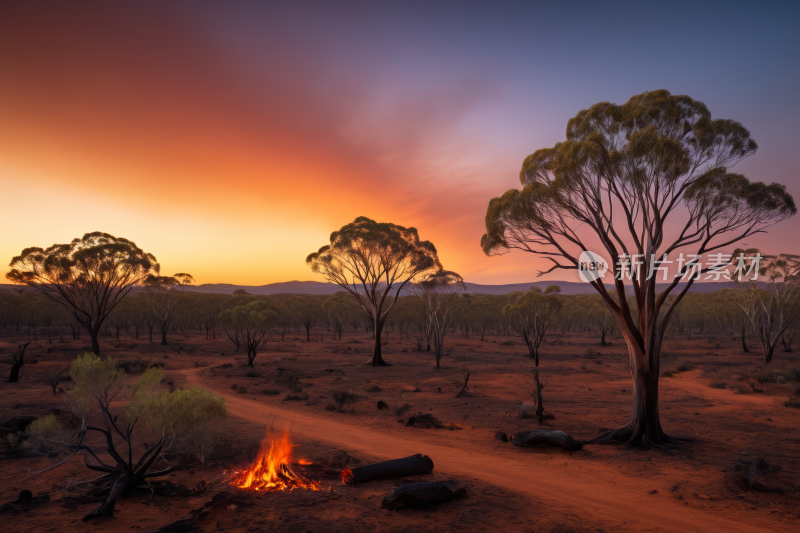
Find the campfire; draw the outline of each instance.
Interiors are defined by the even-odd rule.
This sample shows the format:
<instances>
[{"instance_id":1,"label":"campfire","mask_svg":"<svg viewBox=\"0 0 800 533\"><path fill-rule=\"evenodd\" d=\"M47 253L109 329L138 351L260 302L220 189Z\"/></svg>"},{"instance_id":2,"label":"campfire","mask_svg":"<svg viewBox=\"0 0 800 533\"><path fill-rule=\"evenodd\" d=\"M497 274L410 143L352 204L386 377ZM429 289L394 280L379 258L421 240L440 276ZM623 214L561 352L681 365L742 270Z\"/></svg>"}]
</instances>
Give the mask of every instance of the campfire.
<instances>
[{"instance_id":1,"label":"campfire","mask_svg":"<svg viewBox=\"0 0 800 533\"><path fill-rule=\"evenodd\" d=\"M317 491L325 490L319 482L306 478L303 466L311 465L311 462L300 459L293 459L291 452L293 447L287 430L279 434L269 431L262 444L257 459L247 468L235 472L229 484L239 488L267 492L284 491L298 489Z\"/></svg>"}]
</instances>

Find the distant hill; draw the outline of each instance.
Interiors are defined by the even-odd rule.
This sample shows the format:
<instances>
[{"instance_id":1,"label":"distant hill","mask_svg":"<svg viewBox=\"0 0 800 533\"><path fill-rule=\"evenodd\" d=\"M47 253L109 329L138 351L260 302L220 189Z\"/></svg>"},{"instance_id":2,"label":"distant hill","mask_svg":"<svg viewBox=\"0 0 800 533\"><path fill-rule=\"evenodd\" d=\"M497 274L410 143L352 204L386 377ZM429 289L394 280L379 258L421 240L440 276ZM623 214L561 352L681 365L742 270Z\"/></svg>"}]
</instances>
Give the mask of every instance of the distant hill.
<instances>
[{"instance_id":1,"label":"distant hill","mask_svg":"<svg viewBox=\"0 0 800 533\"><path fill-rule=\"evenodd\" d=\"M250 294L259 295L293 294L331 295L342 290L339 286L330 283L314 281L290 281L274 283L258 286L252 286L228 284L202 284L187 289L194 292L224 294L231 294L238 289L243 289ZM532 286L538 286L543 290L552 285L558 285L561 289L561 294L567 295L582 294L595 294L594 289L586 283L563 281L535 281L537 282L496 285L477 284L467 282L467 292L477 294L505 295L515 291L527 291ZM732 282L695 282L689 292L712 292L727 288L735 289L736 285ZM11 289L19 286L7 284L0 284L0 289ZM658 291L664 290L669 284L666 283L657 283ZM682 289L685 284L681 282L672 293L675 294Z\"/></svg>"}]
</instances>

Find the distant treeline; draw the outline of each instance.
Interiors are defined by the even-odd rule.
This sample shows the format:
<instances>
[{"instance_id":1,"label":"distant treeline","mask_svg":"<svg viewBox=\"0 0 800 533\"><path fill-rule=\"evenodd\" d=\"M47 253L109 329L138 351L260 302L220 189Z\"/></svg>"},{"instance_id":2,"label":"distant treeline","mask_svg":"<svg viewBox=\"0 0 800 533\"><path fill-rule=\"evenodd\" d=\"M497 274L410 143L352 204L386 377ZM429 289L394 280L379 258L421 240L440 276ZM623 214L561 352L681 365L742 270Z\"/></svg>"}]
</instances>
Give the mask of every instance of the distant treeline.
<instances>
[{"instance_id":1,"label":"distant treeline","mask_svg":"<svg viewBox=\"0 0 800 533\"><path fill-rule=\"evenodd\" d=\"M259 301L267 301L271 310L277 315L270 329L271 336L284 337L288 332L301 333L308 339L316 332L327 332L339 339L344 331L369 332L373 326L369 316L349 293L339 292L331 296L299 294L254 295L244 294L222 295L174 290L167 320L160 319L158 310L144 292L126 296L111 312L100 331L104 337L119 339L123 336L154 342L167 339L169 334L197 333L211 339L224 334L226 325L219 315L224 311ZM0 334L23 335L35 340L81 339L81 327L68 310L34 289L21 288L13 291L0 290ZM670 320L666 336L702 334L708 332L741 334L744 343L750 326L737 300L741 298L741 291L724 289L716 292L687 294L677 307ZM451 334L484 338L488 335L512 335L510 320L501 311L515 295L489 295L468 293L457 295L449 328ZM551 324L549 335L560 336L576 332L598 334L598 342L605 343L606 336L615 332L616 325L599 295L558 295L564 303ZM404 336L415 341L419 349L425 349L427 316L418 298L402 295L385 323L385 334ZM784 337L785 348L790 348L798 326L794 324ZM628 303L634 315L636 310L632 297Z\"/></svg>"}]
</instances>

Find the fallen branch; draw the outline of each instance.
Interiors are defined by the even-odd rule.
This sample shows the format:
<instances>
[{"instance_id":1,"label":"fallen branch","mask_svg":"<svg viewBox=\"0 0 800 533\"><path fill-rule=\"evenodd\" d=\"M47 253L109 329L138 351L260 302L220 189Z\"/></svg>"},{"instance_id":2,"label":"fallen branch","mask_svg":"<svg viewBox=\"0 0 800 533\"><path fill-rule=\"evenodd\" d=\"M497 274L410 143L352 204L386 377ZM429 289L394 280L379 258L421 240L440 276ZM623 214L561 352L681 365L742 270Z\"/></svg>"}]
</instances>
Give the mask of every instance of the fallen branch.
<instances>
[{"instance_id":1,"label":"fallen branch","mask_svg":"<svg viewBox=\"0 0 800 533\"><path fill-rule=\"evenodd\" d=\"M376 479L391 477L400 477L417 475L430 473L434 467L433 462L427 455L417 454L412 456L400 459L392 460L353 469L346 469L342 471L342 482L347 485L352 485Z\"/></svg>"},{"instance_id":2,"label":"fallen branch","mask_svg":"<svg viewBox=\"0 0 800 533\"><path fill-rule=\"evenodd\" d=\"M435 482L414 482L403 484L388 494L382 501L382 507L387 508L406 507L423 505L451 501L454 496L454 492L441 483Z\"/></svg>"}]
</instances>

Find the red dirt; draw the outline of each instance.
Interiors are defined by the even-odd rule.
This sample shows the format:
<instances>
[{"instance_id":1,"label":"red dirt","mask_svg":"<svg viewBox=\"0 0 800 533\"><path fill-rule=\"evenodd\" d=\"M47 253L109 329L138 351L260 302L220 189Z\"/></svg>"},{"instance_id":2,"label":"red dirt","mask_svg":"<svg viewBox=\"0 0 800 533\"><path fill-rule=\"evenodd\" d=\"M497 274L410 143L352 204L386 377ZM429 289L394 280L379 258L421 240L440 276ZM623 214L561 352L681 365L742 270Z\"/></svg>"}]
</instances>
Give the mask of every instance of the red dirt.
<instances>
[{"instance_id":1,"label":"red dirt","mask_svg":"<svg viewBox=\"0 0 800 533\"><path fill-rule=\"evenodd\" d=\"M447 338L452 349L438 372L431 354L410 352L411 345L390 333L385 357L394 366L377 369L364 365L371 349L367 335L348 333L343 341L331 341L329 335L316 330L313 341L270 342L256 360L257 377L247 377L244 356L231 353L234 347L220 339L207 341L198 334L171 335L172 346L162 346L124 337L118 349L113 338L103 339L104 354L119 358L164 361L168 378L178 386L199 383L224 396L231 416L223 425L227 445L211 464L174 474L169 478L192 487L203 479L211 489L194 498L136 496L119 501L114 519L84 523L80 518L97 504L66 506L59 502L68 480L92 478L79 459L37 478L21 479L55 461L55 457L0 460L0 503L12 501L21 489L50 492L52 501L30 512L3 515L6 531L142 531L169 523L209 500L215 491L228 490L226 471L248 446L258 444L268 421L289 425L300 455L322 463L340 449L365 463L423 452L432 458L436 468L429 478L468 488L469 498L418 510L380 510L380 499L398 483L391 479L347 488L335 480L326 481L336 493L260 494L257 506L218 510L201 522L202 531L365 531L436 530L563 531L793 531L797 521L800 411L782 406L788 394L787 385L766 382L763 394L736 394L729 387L750 386L738 376L755 376L761 367L758 353L742 354L734 338L722 336L666 340L663 368L695 367L661 380L661 416L668 434L695 440L678 442L676 449L641 451L619 446L588 445L577 453L553 449L520 449L493 439L495 431L514 432L539 426L535 420L519 418L518 403L531 401L532 365L520 343L511 337L489 336L487 342L455 336ZM624 349L616 337L613 346L599 347L595 336L575 335L543 347L541 373L545 382L545 409L556 417L544 423L582 440L625 423L630 409L630 381ZM20 383L0 385L1 417L58 407L65 411L63 397L54 397L41 378L48 368L67 365L87 342L57 343L49 355L47 342L32 343L27 359L39 362L23 367ZM731 481L736 460L763 458L781 471L763 476L764 485L782 488L786 493L748 491ZM432 413L454 430L413 428L397 422L417 412ZM336 390L351 390L364 398L344 413L324 409ZM479 372L470 379L473 396L455 399L462 357ZM800 367L800 356L778 353L769 368ZM310 398L306 401L282 401L297 380ZM8 353L21 338L4 336L0 351ZM400 417L393 411L405 402L414 406ZM385 400L391 409L376 410L377 400ZM725 381L726 389L710 388L714 381ZM263 389L278 389L279 395L262 395Z\"/></svg>"}]
</instances>

